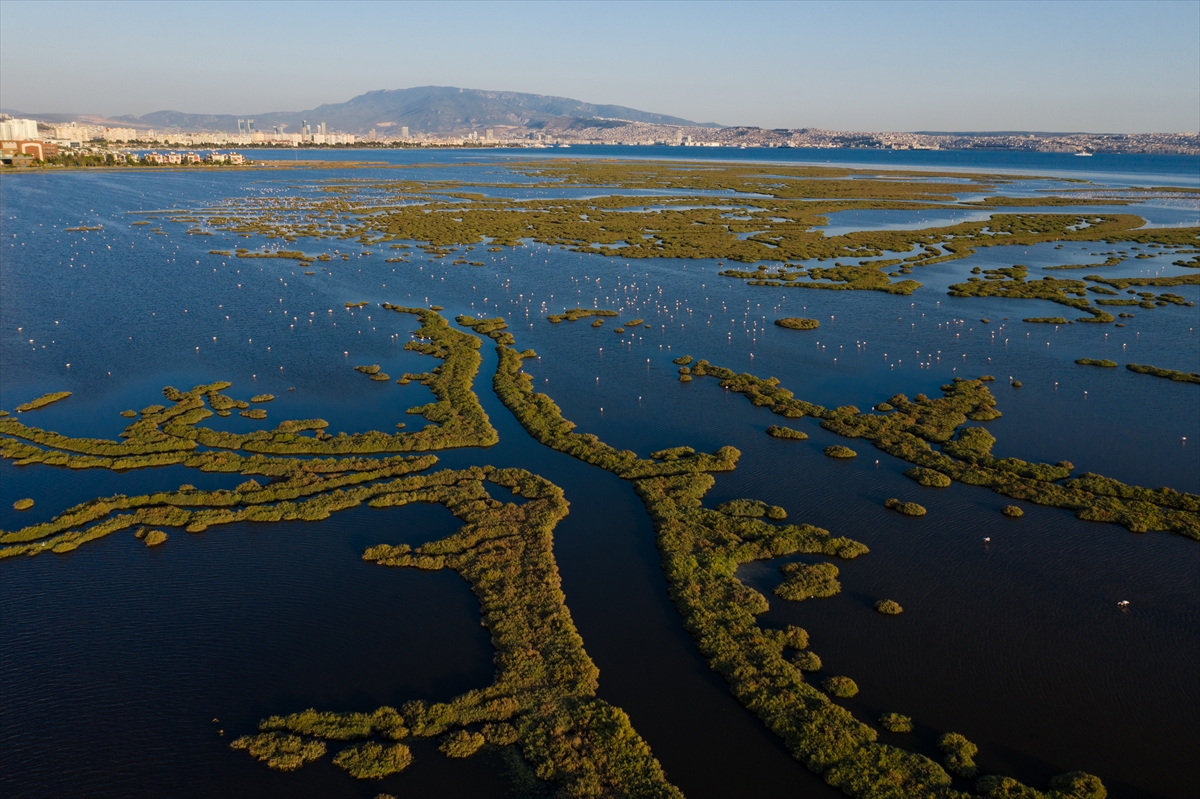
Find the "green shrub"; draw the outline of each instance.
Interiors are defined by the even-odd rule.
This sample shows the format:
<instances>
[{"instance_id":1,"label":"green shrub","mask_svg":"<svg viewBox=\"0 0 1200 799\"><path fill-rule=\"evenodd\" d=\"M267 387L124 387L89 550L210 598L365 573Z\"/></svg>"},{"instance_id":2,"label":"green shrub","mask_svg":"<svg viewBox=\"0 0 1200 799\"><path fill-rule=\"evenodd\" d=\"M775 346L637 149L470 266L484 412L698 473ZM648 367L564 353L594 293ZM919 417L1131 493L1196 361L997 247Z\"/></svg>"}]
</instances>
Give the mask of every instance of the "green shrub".
<instances>
[{"instance_id":1,"label":"green shrub","mask_svg":"<svg viewBox=\"0 0 1200 799\"><path fill-rule=\"evenodd\" d=\"M935 470L922 467L912 467L904 472L905 475L915 480L923 486L943 488L948 487L952 484L951 478L944 474Z\"/></svg>"},{"instance_id":2,"label":"green shrub","mask_svg":"<svg viewBox=\"0 0 1200 799\"><path fill-rule=\"evenodd\" d=\"M1100 359L1082 358L1075 361L1076 364L1085 365L1090 365L1109 368L1114 368L1119 365L1114 361L1106 359Z\"/></svg>"},{"instance_id":3,"label":"green shrub","mask_svg":"<svg viewBox=\"0 0 1200 799\"><path fill-rule=\"evenodd\" d=\"M880 725L886 730L893 733L907 733L912 732L913 727L911 718L895 712L882 714L879 718Z\"/></svg>"},{"instance_id":4,"label":"green shrub","mask_svg":"<svg viewBox=\"0 0 1200 799\"><path fill-rule=\"evenodd\" d=\"M901 502L898 498L887 499L884 504L886 508L894 510L904 515L918 517L926 515L927 511L923 506L913 502Z\"/></svg>"},{"instance_id":5,"label":"green shrub","mask_svg":"<svg viewBox=\"0 0 1200 799\"><path fill-rule=\"evenodd\" d=\"M308 762L318 759L326 753L326 744L321 741L306 740L298 736L273 732L269 732L251 736L243 736L233 741L230 745L234 750L247 750L250 755L267 764L270 768L282 771L294 771Z\"/></svg>"},{"instance_id":6,"label":"green shrub","mask_svg":"<svg viewBox=\"0 0 1200 799\"><path fill-rule=\"evenodd\" d=\"M773 590L775 594L786 600L799 601L815 597L821 598L833 596L840 592L840 582L836 579L839 569L831 563L804 564L800 562L784 565L780 570L785 577L784 581Z\"/></svg>"},{"instance_id":7,"label":"green shrub","mask_svg":"<svg viewBox=\"0 0 1200 799\"><path fill-rule=\"evenodd\" d=\"M1007 505L1001 511L1003 515L1012 518L1021 518L1025 513L1021 507L1014 505Z\"/></svg>"},{"instance_id":8,"label":"green shrub","mask_svg":"<svg viewBox=\"0 0 1200 799\"><path fill-rule=\"evenodd\" d=\"M851 678L843 676L832 676L823 681L822 685L826 692L835 697L840 698L850 698L858 694L858 688L856 684Z\"/></svg>"},{"instance_id":9,"label":"green shrub","mask_svg":"<svg viewBox=\"0 0 1200 799\"><path fill-rule=\"evenodd\" d=\"M439 745L438 749L449 758L467 758L476 753L485 744L485 738L482 734L461 730L456 730L444 736Z\"/></svg>"},{"instance_id":10,"label":"green shrub","mask_svg":"<svg viewBox=\"0 0 1200 799\"><path fill-rule=\"evenodd\" d=\"M358 779L379 779L406 769L413 761L411 750L404 744L398 743L385 746L375 742L370 741L343 749L334 757L333 762L348 772L352 776Z\"/></svg>"},{"instance_id":11,"label":"green shrub","mask_svg":"<svg viewBox=\"0 0 1200 799\"><path fill-rule=\"evenodd\" d=\"M767 515L768 505L760 500L738 499L722 503L715 510L730 516L759 518Z\"/></svg>"},{"instance_id":12,"label":"green shrub","mask_svg":"<svg viewBox=\"0 0 1200 799\"><path fill-rule=\"evenodd\" d=\"M824 448L824 454L832 458L847 459L853 458L857 456L857 452L847 447L840 445L833 445Z\"/></svg>"},{"instance_id":13,"label":"green shrub","mask_svg":"<svg viewBox=\"0 0 1200 799\"><path fill-rule=\"evenodd\" d=\"M807 649L809 642L809 637L807 631L802 628L792 625L788 625L784 630L784 642L785 646L798 650L803 650Z\"/></svg>"},{"instance_id":14,"label":"green shrub","mask_svg":"<svg viewBox=\"0 0 1200 799\"><path fill-rule=\"evenodd\" d=\"M799 670L807 672L817 672L823 667L820 659L815 653L805 650L796 653L792 658L792 662Z\"/></svg>"},{"instance_id":15,"label":"green shrub","mask_svg":"<svg viewBox=\"0 0 1200 799\"><path fill-rule=\"evenodd\" d=\"M767 434L777 438L796 440L806 440L809 436L805 433L785 426L773 425L766 429Z\"/></svg>"},{"instance_id":16,"label":"green shrub","mask_svg":"<svg viewBox=\"0 0 1200 799\"><path fill-rule=\"evenodd\" d=\"M484 725L481 731L487 743L497 746L506 746L516 743L518 739L518 735L517 731L511 724L505 723L490 723Z\"/></svg>"},{"instance_id":17,"label":"green shrub","mask_svg":"<svg viewBox=\"0 0 1200 799\"><path fill-rule=\"evenodd\" d=\"M937 742L937 746L945 755L944 760L947 770L962 777L974 777L978 769L972 758L978 751L977 746L960 734L951 732L943 735Z\"/></svg>"},{"instance_id":18,"label":"green shrub","mask_svg":"<svg viewBox=\"0 0 1200 799\"><path fill-rule=\"evenodd\" d=\"M34 500L30 498L22 498L15 501L13 504L14 509L20 511L28 510L35 506Z\"/></svg>"},{"instance_id":19,"label":"green shrub","mask_svg":"<svg viewBox=\"0 0 1200 799\"><path fill-rule=\"evenodd\" d=\"M898 615L902 613L903 609L898 603L893 600L887 599L877 601L874 605L874 609L878 612L885 615Z\"/></svg>"},{"instance_id":20,"label":"green shrub","mask_svg":"<svg viewBox=\"0 0 1200 799\"><path fill-rule=\"evenodd\" d=\"M151 547L157 546L165 542L168 538L168 534L159 530L151 530L146 532L143 539L146 546Z\"/></svg>"},{"instance_id":21,"label":"green shrub","mask_svg":"<svg viewBox=\"0 0 1200 799\"><path fill-rule=\"evenodd\" d=\"M1081 771L1076 771L1055 776L1050 781L1051 795L1056 799L1106 799L1107 791L1098 777Z\"/></svg>"}]
</instances>

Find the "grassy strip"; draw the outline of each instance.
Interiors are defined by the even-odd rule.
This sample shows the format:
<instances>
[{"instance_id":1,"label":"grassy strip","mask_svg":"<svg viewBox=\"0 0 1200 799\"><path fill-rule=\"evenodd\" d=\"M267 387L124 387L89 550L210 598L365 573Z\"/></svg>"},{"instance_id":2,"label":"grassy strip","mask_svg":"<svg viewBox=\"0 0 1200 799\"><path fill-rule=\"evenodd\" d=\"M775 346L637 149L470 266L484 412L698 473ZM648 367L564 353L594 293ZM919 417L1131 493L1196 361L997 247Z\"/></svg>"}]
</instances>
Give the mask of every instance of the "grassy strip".
<instances>
[{"instance_id":1,"label":"grassy strip","mask_svg":"<svg viewBox=\"0 0 1200 799\"><path fill-rule=\"evenodd\" d=\"M559 323L565 320L572 322L582 318L593 317L617 317L619 314L615 311L603 309L586 309L578 307L564 311L562 314L552 314L547 316L547 320L552 323ZM597 322L601 321L597 318Z\"/></svg>"},{"instance_id":2,"label":"grassy strip","mask_svg":"<svg viewBox=\"0 0 1200 799\"><path fill-rule=\"evenodd\" d=\"M1125 289L1131 286L1165 286L1200 285L1200 275L1196 274L1168 277L1141 277L1107 278L1096 275L1085 276L1085 280L1101 283L1120 289Z\"/></svg>"},{"instance_id":3,"label":"grassy strip","mask_svg":"<svg viewBox=\"0 0 1200 799\"><path fill-rule=\"evenodd\" d=\"M1148 365L1142 365L1130 363L1125 366L1129 370L1141 374L1146 374L1167 379L1178 382L1200 383L1200 373L1190 373L1174 370L1160 368Z\"/></svg>"},{"instance_id":4,"label":"grassy strip","mask_svg":"<svg viewBox=\"0 0 1200 799\"><path fill-rule=\"evenodd\" d=\"M71 392L64 391L45 394L29 402L16 406L16 412L26 412L38 409L71 396Z\"/></svg>"}]
</instances>

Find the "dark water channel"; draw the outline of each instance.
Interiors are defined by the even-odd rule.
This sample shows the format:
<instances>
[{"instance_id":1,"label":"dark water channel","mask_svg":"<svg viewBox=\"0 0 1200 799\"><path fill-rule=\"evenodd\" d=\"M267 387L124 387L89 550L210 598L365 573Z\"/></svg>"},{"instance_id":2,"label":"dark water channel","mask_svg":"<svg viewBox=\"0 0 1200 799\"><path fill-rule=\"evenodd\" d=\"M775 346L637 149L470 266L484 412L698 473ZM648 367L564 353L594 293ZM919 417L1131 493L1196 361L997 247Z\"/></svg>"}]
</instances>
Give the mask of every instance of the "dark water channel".
<instances>
[{"instance_id":1,"label":"dark water channel","mask_svg":"<svg viewBox=\"0 0 1200 799\"><path fill-rule=\"evenodd\" d=\"M744 453L737 471L719 476L707 504L748 496L785 506L790 518L861 540L872 553L841 566L841 595L791 604L773 596L781 562L747 564L738 575L772 600L765 624L805 626L827 674L851 675L862 691L846 704L866 722L889 710L914 717L916 733L884 739L934 756L936 736L953 729L980 745L980 767L1043 787L1051 775L1080 768L1100 775L1114 797L1189 797L1200 778L1200 549L1187 538L1078 521L1068 512L1025 504L1020 521L998 513L1010 500L980 488L926 489L900 474L908 465L800 420L809 441L778 441L762 432L780 419L704 379L679 384L671 359L684 353L780 380L799 397L826 405L872 406L898 392L933 395L954 376L992 373L1002 418L986 424L998 455L1058 461L1140 485L1200 492L1200 395L1197 386L1073 364L1081 356L1200 371L1200 313L1184 306L1139 310L1127 327L1026 325L1020 318L1063 313L1049 302L946 297L976 267L1098 262L1112 245L986 249L971 258L916 270L925 287L912 295L757 288L719 277L715 261L624 261L533 246L483 254L484 268L454 267L414 255L410 264L384 264L385 248L332 265L330 274L307 276L290 262L223 259L207 250L259 245L223 235L187 237L183 225L132 226L125 213L276 191L334 173L86 174L6 177L0 185L0 402L6 409L51 389L75 394L22 420L73 435L115 438L125 423L117 412L161 401L160 388L231 379L235 398L270 390L269 419L323 417L333 432L420 426L403 409L428 401L426 388L367 382L351 365L377 362L394 377L432 364L402 349L413 319L374 308L346 311L345 302L441 303L446 313L504 314L520 346L538 350L526 368L582 431L641 454L680 444L708 450L731 443ZM418 741L412 768L382 782L356 783L326 758L289 775L273 772L227 745L266 715L305 709L367 710L412 699L444 700L492 680L491 648L470 589L455 573L382 568L361 562L361 550L375 543L418 543L451 534L457 523L441 506L346 510L323 522L218 526L199 536L178 531L154 551L122 533L69 553L0 562L0 789L4 796L375 796L480 797L521 795L528 777L510 756L494 751L456 762ZM648 516L628 483L530 440L490 390L496 355L486 340L476 391L501 438L493 448L439 453L439 468L483 464L524 467L561 485L572 508L555 532L555 552L571 614L600 673L600 696L626 710L672 779L690 797L836 795L790 756L705 665L669 601ZM178 486L233 487L241 478L172 467L122 474L0 464L0 527L15 530L94 497ZM621 309L604 327L543 321L542 302L551 313L576 304ZM881 507L892 496L925 504L928 517L909 520ZM822 328L802 334L773 327L776 316L817 317ZM820 453L831 442L853 445L859 458L837 463ZM906 612L892 619L870 609L882 597L898 600ZM236 417L208 422L234 431L262 424ZM1105 274L1165 268L1132 259ZM613 325L637 316L647 325L614 335ZM81 222L106 225L102 232L64 233ZM37 501L26 514L11 508L18 496ZM1200 300L1196 286L1163 290Z\"/></svg>"}]
</instances>

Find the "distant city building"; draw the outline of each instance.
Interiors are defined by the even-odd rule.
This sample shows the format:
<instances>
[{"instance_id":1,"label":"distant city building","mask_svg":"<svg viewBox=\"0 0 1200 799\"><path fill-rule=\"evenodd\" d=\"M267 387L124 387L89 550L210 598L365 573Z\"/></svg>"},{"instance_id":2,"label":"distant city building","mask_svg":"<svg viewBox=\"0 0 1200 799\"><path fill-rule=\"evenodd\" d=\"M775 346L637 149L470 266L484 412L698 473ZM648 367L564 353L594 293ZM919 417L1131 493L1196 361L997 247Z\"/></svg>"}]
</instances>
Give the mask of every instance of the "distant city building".
<instances>
[{"instance_id":1,"label":"distant city building","mask_svg":"<svg viewBox=\"0 0 1200 799\"><path fill-rule=\"evenodd\" d=\"M135 140L139 138L138 132L131 128L104 128L98 137L108 141L114 141L123 142Z\"/></svg>"},{"instance_id":2,"label":"distant city building","mask_svg":"<svg viewBox=\"0 0 1200 799\"><path fill-rule=\"evenodd\" d=\"M485 139L488 141L492 141L494 138L494 133L493 129L487 129L485 133Z\"/></svg>"},{"instance_id":3,"label":"distant city building","mask_svg":"<svg viewBox=\"0 0 1200 799\"><path fill-rule=\"evenodd\" d=\"M410 137L409 128L408 126L402 126L400 131L401 137L406 139Z\"/></svg>"},{"instance_id":4,"label":"distant city building","mask_svg":"<svg viewBox=\"0 0 1200 799\"><path fill-rule=\"evenodd\" d=\"M7 140L36 140L41 138L36 121L31 119L4 118L0 122L0 139Z\"/></svg>"},{"instance_id":5,"label":"distant city building","mask_svg":"<svg viewBox=\"0 0 1200 799\"><path fill-rule=\"evenodd\" d=\"M38 140L6 140L0 140L0 153L3 153L3 158L9 160L16 156L23 155L34 159L44 161L58 155L58 149L55 144Z\"/></svg>"}]
</instances>

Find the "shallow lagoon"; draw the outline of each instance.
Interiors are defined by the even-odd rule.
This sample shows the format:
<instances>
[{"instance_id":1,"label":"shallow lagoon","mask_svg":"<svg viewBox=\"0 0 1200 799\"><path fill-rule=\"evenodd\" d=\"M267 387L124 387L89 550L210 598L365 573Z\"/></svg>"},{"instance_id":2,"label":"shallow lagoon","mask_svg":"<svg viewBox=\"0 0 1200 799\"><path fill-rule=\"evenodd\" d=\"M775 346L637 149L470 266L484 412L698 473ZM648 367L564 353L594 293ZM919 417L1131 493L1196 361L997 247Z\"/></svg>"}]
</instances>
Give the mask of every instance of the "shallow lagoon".
<instances>
[{"instance_id":1,"label":"shallow lagoon","mask_svg":"<svg viewBox=\"0 0 1200 799\"><path fill-rule=\"evenodd\" d=\"M184 225L131 226L126 211L184 207L345 175L320 171L5 176L2 208L3 407L55 389L76 392L69 400L30 414L25 422L77 435L114 436L125 423L117 412L161 401L160 388L231 379L235 398L271 391L267 422L319 415L335 430L389 430L428 395L426 388L368 381L351 366L378 362L391 376L430 368L427 360L403 351L412 318L376 310L346 311L344 302L436 303L455 313L504 314L519 344L543 356L525 367L582 430L643 454L667 446L736 446L745 453L737 471L720 477L706 504L749 495L787 508L790 518L865 541L873 552L843 568L841 596L795 604L772 597L779 562L747 566L741 577L771 597L770 622L806 626L828 674L850 674L864 691L847 705L868 721L886 709L915 717L910 746L931 755L936 734L955 729L980 744L980 766L1042 786L1051 774L1079 768L1101 775L1114 796L1186 796L1199 773L1187 756L1200 739L1195 541L1076 521L1068 512L1029 506L1019 522L999 515L1004 498L980 488L925 489L900 474L906 464L801 420L808 442L778 441L761 432L779 419L703 379L681 385L671 359L684 353L779 380L801 398L827 405L873 405L898 392L933 394L954 375L992 373L1002 418L989 423L998 455L1060 461L1136 484L1200 491L1196 387L1127 372L1075 366L1075 357L1105 357L1195 372L1200 359L1194 308L1139 309L1127 327L1024 325L1020 318L1062 312L1047 302L945 296L973 267L1099 262L1112 245L986 249L971 258L913 270L925 287L910 297L750 286L717 276L716 262L607 259L536 246L470 254L486 267L453 267L415 252L411 264L385 264L386 246L342 262L309 277L294 262L220 258L207 250L259 245L227 235L187 236ZM456 576L377 569L358 559L368 544L442 536L453 521L441 508L358 509L319 523L229 526L194 537L180 531L154 552L119 534L69 554L0 563L6 595L25 598L4 613L0 644L4 793L40 796L87 785L89 795L257 793L263 795L504 795L519 779L499 755L450 762L426 746L410 771L379 783L357 784L326 761L283 776L226 747L263 715L307 708L364 710L414 697L444 698L490 679L490 651L470 592ZM557 528L555 551L572 615L600 672L600 696L626 710L673 780L691 797L773 793L789 785L811 795L834 795L738 704L697 653L667 598L649 520L628 484L529 440L489 390L496 358L487 342L476 391L502 438L495 448L441 453L441 466L519 465L563 486L573 511ZM2 466L0 523L9 530L93 496L179 485L224 486L238 478L171 467L121 475ZM646 319L636 334L542 320L541 302L551 311L591 302ZM909 520L881 508L889 495L922 502L930 516ZM778 315L819 318L821 329L799 334L770 324ZM847 464L820 455L830 443L852 443L861 456ZM869 610L880 595L901 601L905 614L892 620ZM1127 276L1151 267L1132 259L1102 273ZM64 234L63 227L100 221L104 231ZM38 501L25 515L10 506L21 495ZM1199 301L1195 286L1170 290Z\"/></svg>"}]
</instances>

